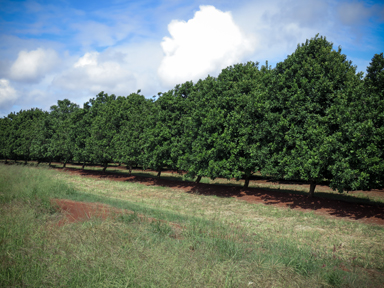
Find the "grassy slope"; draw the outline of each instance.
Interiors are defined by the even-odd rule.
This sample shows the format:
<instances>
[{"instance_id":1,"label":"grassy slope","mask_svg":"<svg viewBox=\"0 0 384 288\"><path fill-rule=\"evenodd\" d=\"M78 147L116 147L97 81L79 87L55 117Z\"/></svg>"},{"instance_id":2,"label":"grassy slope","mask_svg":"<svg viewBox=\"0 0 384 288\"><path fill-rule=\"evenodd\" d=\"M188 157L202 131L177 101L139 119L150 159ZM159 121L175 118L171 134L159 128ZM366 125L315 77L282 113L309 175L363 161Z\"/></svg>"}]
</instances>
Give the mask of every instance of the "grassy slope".
<instances>
[{"instance_id":1,"label":"grassy slope","mask_svg":"<svg viewBox=\"0 0 384 288\"><path fill-rule=\"evenodd\" d=\"M0 286L78 286L139 287L288 287L292 286L309 287L333 286L364 287L381 286L384 282L384 228L355 222L321 217L313 214L248 203L234 199L211 197L185 193L168 188L140 185L142 184L88 179L57 172L52 170L0 165ZM96 201L131 210L144 215L180 224L182 228L165 223L145 221L134 214L115 220L101 221L94 219L86 223L79 223L58 227L54 225L60 216L55 213L49 203L50 196L85 201Z\"/></svg>"}]
</instances>

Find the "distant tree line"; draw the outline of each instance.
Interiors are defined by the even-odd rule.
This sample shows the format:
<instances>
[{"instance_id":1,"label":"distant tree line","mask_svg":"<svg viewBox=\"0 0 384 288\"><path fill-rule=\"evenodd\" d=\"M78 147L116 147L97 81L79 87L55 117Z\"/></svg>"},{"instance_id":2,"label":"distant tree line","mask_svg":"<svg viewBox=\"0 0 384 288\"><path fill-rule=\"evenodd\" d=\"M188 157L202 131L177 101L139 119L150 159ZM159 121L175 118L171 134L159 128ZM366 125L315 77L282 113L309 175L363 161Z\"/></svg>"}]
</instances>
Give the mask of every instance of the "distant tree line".
<instances>
[{"instance_id":1,"label":"distant tree line","mask_svg":"<svg viewBox=\"0 0 384 288\"><path fill-rule=\"evenodd\" d=\"M332 44L323 37L316 36L297 47L296 51L273 69L267 63L259 68L258 63L250 62L227 67L216 78L210 76L196 83L186 82L165 93L160 93L157 99L147 99L138 92L125 97L112 95L102 92L85 104L82 108L66 99L51 107L49 113L36 108L9 114L0 120L0 156L4 159L48 161L75 162L104 165L104 171L110 162L124 163L131 172L133 166L138 165L158 171L158 177L164 167L186 171L199 182L202 176L213 178L218 177L244 179L246 187L253 173L259 171L264 175L285 179L304 180L311 183L309 196L313 196L316 184L326 179L332 188L341 192L361 189L368 190L384 186L384 53L374 55L364 77L339 49L334 51Z\"/></svg>"}]
</instances>

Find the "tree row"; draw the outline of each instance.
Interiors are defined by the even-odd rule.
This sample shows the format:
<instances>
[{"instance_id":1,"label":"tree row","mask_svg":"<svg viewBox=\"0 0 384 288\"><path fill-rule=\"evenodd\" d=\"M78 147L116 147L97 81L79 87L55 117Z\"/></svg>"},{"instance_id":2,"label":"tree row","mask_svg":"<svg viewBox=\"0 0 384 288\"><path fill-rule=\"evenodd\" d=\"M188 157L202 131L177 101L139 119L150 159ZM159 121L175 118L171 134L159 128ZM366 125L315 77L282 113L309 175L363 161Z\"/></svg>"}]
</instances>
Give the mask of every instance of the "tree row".
<instances>
[{"instance_id":1,"label":"tree row","mask_svg":"<svg viewBox=\"0 0 384 288\"><path fill-rule=\"evenodd\" d=\"M124 163L131 172L133 166L138 165L158 171L158 178L163 168L187 171L198 183L202 177L244 179L247 187L252 174L257 172L280 179L304 180L311 183L309 196L313 196L316 185L326 179L332 188L341 192L361 189L366 190L384 187L384 53L374 55L364 78L356 69L339 48L335 51L332 44L323 37L316 36L297 47L296 51L272 69L268 64L259 67L258 63L250 62L227 67L216 77L209 76L202 81L182 83L166 93L159 93L157 99L147 99L138 92L125 97L112 95L102 92L85 104L82 108L66 99L51 107L49 113L36 108L9 114L0 120L0 156L4 159L48 161L76 162L102 164L105 170L110 162Z\"/></svg>"}]
</instances>

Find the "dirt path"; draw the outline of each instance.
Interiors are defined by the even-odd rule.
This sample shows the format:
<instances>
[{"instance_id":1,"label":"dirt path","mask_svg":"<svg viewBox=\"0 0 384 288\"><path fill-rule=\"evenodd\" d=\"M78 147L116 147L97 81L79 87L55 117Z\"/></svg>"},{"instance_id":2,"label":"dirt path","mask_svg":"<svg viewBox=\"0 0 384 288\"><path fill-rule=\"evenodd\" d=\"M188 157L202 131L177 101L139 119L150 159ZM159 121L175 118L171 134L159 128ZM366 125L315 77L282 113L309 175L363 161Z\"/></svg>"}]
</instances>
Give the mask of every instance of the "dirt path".
<instances>
[{"instance_id":1,"label":"dirt path","mask_svg":"<svg viewBox=\"0 0 384 288\"><path fill-rule=\"evenodd\" d=\"M137 176L127 176L111 171L104 172L100 171L81 170L73 168L59 169L67 173L99 179L107 179L113 181L122 181L137 182L147 185L155 185L173 188L182 190L188 193L197 193L203 195L215 195L221 197L231 197L243 200L252 203L262 203L266 205L270 205L308 211L313 211L317 214L330 217L345 218L371 224L384 225L384 206L351 203L342 201L319 198L309 198L305 195L267 190L260 188L246 188L235 186L228 186L188 182ZM378 190L373 192L384 196L384 191Z\"/></svg>"}]
</instances>

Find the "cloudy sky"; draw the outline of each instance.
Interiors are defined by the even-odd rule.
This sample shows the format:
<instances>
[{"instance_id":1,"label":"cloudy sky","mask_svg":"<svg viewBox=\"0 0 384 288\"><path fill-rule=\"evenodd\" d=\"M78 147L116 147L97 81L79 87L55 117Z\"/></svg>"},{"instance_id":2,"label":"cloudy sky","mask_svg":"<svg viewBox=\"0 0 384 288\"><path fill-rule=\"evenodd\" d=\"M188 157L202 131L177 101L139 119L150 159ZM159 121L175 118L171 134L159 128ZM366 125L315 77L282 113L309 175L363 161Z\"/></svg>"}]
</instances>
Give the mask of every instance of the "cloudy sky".
<instances>
[{"instance_id":1,"label":"cloudy sky","mask_svg":"<svg viewBox=\"0 0 384 288\"><path fill-rule=\"evenodd\" d=\"M81 105L100 92L125 96L140 89L146 97L151 97L159 92L164 92L185 81L203 79L208 75L217 76L221 69L233 64L250 61L258 61L263 65L267 59L273 67L294 51L298 43L302 43L319 33L335 44L335 49L339 46L360 72L364 71L375 53L381 53L384 49L384 1L278 0L260 1L256 0L206 1L182 0L157 1L145 0L136 1L112 0L107 1L63 0L10 1L0 0L0 118L12 112L37 107L48 111L50 106L66 98Z\"/></svg>"}]
</instances>

